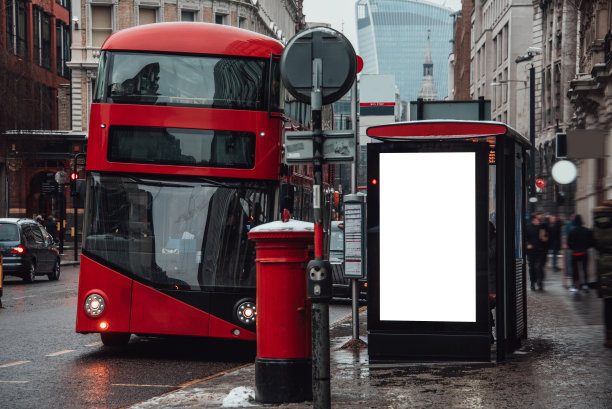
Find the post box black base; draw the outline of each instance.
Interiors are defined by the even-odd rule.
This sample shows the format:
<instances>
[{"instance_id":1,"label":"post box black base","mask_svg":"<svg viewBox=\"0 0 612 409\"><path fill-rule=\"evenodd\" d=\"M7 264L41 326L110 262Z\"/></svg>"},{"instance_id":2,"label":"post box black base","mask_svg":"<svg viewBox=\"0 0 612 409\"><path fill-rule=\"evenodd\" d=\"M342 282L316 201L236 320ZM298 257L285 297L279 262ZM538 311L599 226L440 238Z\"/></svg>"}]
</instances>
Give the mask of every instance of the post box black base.
<instances>
[{"instance_id":1,"label":"post box black base","mask_svg":"<svg viewBox=\"0 0 612 409\"><path fill-rule=\"evenodd\" d=\"M312 361L309 359L283 359L261 358L257 357L255 361L255 381L256 393L255 400L262 403L304 402L312 400Z\"/></svg>"}]
</instances>

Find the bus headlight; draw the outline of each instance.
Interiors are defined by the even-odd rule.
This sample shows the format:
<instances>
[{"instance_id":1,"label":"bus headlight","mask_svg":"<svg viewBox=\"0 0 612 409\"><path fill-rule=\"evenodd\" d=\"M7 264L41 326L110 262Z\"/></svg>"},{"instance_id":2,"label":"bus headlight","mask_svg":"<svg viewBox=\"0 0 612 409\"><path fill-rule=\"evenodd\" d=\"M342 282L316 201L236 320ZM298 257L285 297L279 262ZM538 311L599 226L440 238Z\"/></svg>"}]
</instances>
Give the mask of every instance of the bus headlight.
<instances>
[{"instance_id":1,"label":"bus headlight","mask_svg":"<svg viewBox=\"0 0 612 409\"><path fill-rule=\"evenodd\" d=\"M85 311L90 317L95 318L100 316L104 312L106 303L103 297L99 294L93 293L88 296L85 301L84 306Z\"/></svg>"},{"instance_id":2,"label":"bus headlight","mask_svg":"<svg viewBox=\"0 0 612 409\"><path fill-rule=\"evenodd\" d=\"M254 300L248 299L243 299L238 302L235 307L235 313L237 318L242 324L249 325L253 325L255 322L257 313L256 310L256 306Z\"/></svg>"}]
</instances>

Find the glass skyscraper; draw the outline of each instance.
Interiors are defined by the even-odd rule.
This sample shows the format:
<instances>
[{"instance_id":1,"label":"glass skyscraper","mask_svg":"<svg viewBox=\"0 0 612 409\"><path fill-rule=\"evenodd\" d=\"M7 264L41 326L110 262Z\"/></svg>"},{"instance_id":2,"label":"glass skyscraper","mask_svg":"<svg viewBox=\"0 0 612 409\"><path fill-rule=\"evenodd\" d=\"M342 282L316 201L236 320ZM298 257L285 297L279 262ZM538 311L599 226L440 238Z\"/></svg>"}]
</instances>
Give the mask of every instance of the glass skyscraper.
<instances>
[{"instance_id":1,"label":"glass skyscraper","mask_svg":"<svg viewBox=\"0 0 612 409\"><path fill-rule=\"evenodd\" d=\"M431 30L431 57L433 64L433 77L439 100L443 100L448 94L448 58L452 51L453 25L452 10L423 1L413 0L359 0L355 3L359 52L364 61L363 74L394 74L402 101L415 101L420 90L423 77L426 54L428 30Z\"/></svg>"}]
</instances>

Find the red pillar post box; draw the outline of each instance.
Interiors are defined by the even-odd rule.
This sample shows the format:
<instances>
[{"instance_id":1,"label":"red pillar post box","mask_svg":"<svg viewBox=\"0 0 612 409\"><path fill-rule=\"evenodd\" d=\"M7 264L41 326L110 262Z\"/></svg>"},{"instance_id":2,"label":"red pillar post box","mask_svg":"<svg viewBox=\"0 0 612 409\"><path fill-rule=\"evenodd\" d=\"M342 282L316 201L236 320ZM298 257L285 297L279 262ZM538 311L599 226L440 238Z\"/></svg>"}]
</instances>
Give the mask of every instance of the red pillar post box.
<instances>
[{"instance_id":1,"label":"red pillar post box","mask_svg":"<svg viewBox=\"0 0 612 409\"><path fill-rule=\"evenodd\" d=\"M255 241L257 270L257 291L256 295L257 313L256 330L257 338L257 353L255 363L256 400L265 403L298 402L312 399L311 307L307 297L306 278L306 266L311 258L314 236L314 223L291 220L287 222L276 221L252 228L248 238Z\"/></svg>"}]
</instances>

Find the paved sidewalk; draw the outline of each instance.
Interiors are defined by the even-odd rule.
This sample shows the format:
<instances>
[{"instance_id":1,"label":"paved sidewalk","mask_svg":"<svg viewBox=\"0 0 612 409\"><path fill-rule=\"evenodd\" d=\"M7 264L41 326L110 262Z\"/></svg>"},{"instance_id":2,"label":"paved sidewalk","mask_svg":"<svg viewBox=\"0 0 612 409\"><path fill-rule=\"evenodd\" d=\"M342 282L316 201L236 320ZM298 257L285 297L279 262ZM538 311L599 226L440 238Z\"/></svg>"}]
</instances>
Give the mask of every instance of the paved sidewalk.
<instances>
[{"instance_id":1,"label":"paved sidewalk","mask_svg":"<svg viewBox=\"0 0 612 409\"><path fill-rule=\"evenodd\" d=\"M352 338L350 317L331 329L331 408L602 408L612 408L612 349L603 348L602 302L594 290L572 294L563 286L561 273L548 271L543 292L528 292L528 321L529 337L520 349L504 363L463 364L451 363L388 365L369 365L367 349L353 351L340 348ZM212 378L198 381L181 389L133 406L132 409L161 408L278 407L289 408L312 408L312 402L281 404L261 404L253 400L255 386L254 365L250 364L237 370ZM367 341L366 328L367 311L363 309L360 315L361 340Z\"/></svg>"},{"instance_id":2,"label":"paved sidewalk","mask_svg":"<svg viewBox=\"0 0 612 409\"><path fill-rule=\"evenodd\" d=\"M77 254L77 258L75 261L74 252L74 246L65 244L63 250L64 251L60 254L61 264L62 266L69 265L80 265L80 246ZM59 250L59 245L58 248Z\"/></svg>"}]
</instances>

